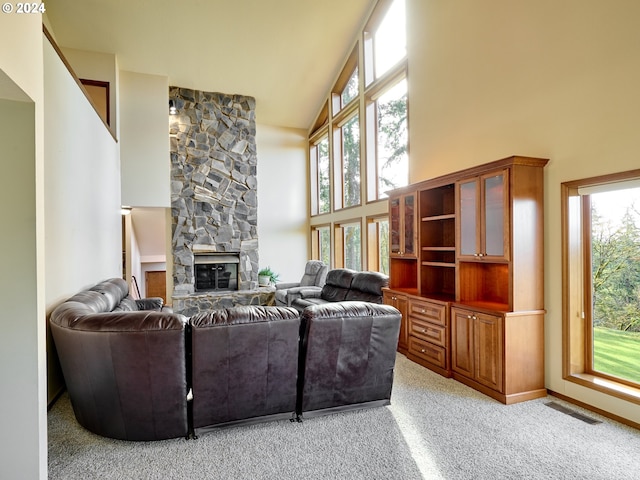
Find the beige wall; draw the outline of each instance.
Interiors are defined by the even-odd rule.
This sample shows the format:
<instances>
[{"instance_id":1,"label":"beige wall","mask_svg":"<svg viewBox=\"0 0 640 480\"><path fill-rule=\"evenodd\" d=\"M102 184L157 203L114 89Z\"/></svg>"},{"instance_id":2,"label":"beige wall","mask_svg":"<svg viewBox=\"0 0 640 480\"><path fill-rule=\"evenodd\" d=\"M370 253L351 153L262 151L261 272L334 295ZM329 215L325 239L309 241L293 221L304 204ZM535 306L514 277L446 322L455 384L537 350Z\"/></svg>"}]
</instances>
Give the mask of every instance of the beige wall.
<instances>
[{"instance_id":1,"label":"beige wall","mask_svg":"<svg viewBox=\"0 0 640 480\"><path fill-rule=\"evenodd\" d=\"M640 423L640 407L566 382L562 378L562 334L560 184L564 181L638 168L640 156L640 143L637 131L640 124L640 57L637 52L640 41L640 2L629 0L547 0L525 1L501 0L407 0L409 39L409 64L411 179L416 181L512 155L538 156L551 159L545 171L545 228L546 386L550 389Z\"/></svg>"},{"instance_id":2,"label":"beige wall","mask_svg":"<svg viewBox=\"0 0 640 480\"><path fill-rule=\"evenodd\" d=\"M308 246L309 230L308 222L307 163L306 147L307 143L306 131L257 124L256 141L258 164L257 168L258 184L258 215L259 263L261 268L269 266L280 275L280 281L299 281L303 274L305 262L310 258L310 251Z\"/></svg>"},{"instance_id":3,"label":"beige wall","mask_svg":"<svg viewBox=\"0 0 640 480\"><path fill-rule=\"evenodd\" d=\"M119 112L117 108L118 102L118 78L119 74L116 56L115 54L99 53L61 47L62 52L76 74L80 78L105 82L109 82L109 94L110 128L117 139L119 136L118 117Z\"/></svg>"},{"instance_id":4,"label":"beige wall","mask_svg":"<svg viewBox=\"0 0 640 480\"><path fill-rule=\"evenodd\" d=\"M45 318L43 252L44 239L43 194L43 57L41 15L1 14L0 20L0 68L0 142L2 146L0 186L0 201L3 206L3 234L0 240L0 262L4 274L0 280L0 289L3 307L0 317L0 378L3 394L0 398L0 478L47 478L47 468Z\"/></svg>"},{"instance_id":5,"label":"beige wall","mask_svg":"<svg viewBox=\"0 0 640 480\"><path fill-rule=\"evenodd\" d=\"M106 278L121 275L120 167L117 144L69 73L51 45L46 41L44 50L45 100L45 205L47 240L46 245L46 290L47 306L51 308L72 294Z\"/></svg>"},{"instance_id":6,"label":"beige wall","mask_svg":"<svg viewBox=\"0 0 640 480\"><path fill-rule=\"evenodd\" d=\"M122 186L122 204L134 207L170 207L170 166L168 124L169 120L168 105L168 78L164 76L148 75L125 71L120 71L119 101L120 117L120 149L122 168L121 176Z\"/></svg>"}]
</instances>

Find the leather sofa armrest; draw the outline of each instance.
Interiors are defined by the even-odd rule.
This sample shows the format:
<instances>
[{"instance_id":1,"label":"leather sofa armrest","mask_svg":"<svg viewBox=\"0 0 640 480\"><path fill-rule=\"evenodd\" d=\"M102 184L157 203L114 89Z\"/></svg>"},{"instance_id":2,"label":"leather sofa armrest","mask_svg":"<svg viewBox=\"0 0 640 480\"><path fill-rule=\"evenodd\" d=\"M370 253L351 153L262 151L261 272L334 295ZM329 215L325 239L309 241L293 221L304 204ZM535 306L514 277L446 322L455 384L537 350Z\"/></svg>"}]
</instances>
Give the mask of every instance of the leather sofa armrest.
<instances>
[{"instance_id":1,"label":"leather sofa armrest","mask_svg":"<svg viewBox=\"0 0 640 480\"><path fill-rule=\"evenodd\" d=\"M306 287L301 287L298 292L298 298L321 298L322 287L312 286Z\"/></svg>"},{"instance_id":2,"label":"leather sofa armrest","mask_svg":"<svg viewBox=\"0 0 640 480\"><path fill-rule=\"evenodd\" d=\"M301 286L299 282L292 282L288 283L284 282L286 283L276 283L275 287L277 291L278 290L280 290L294 288Z\"/></svg>"},{"instance_id":3,"label":"leather sofa armrest","mask_svg":"<svg viewBox=\"0 0 640 480\"><path fill-rule=\"evenodd\" d=\"M160 297L148 297L150 298L136 299L135 302L139 310L146 310L161 311L163 306L163 299Z\"/></svg>"}]
</instances>

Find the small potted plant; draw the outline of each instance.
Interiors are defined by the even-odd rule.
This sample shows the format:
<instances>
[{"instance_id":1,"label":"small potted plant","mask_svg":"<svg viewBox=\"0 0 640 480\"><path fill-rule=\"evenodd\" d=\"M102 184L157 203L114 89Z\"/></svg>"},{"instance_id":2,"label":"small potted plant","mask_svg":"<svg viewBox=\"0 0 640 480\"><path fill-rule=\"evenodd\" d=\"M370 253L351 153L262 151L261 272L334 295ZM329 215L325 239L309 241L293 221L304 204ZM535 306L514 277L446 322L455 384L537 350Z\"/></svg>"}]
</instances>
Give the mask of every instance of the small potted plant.
<instances>
[{"instance_id":1,"label":"small potted plant","mask_svg":"<svg viewBox=\"0 0 640 480\"><path fill-rule=\"evenodd\" d=\"M270 267L266 267L261 269L258 273L258 282L260 286L267 286L271 284L275 284L279 278L279 274L273 272Z\"/></svg>"}]
</instances>

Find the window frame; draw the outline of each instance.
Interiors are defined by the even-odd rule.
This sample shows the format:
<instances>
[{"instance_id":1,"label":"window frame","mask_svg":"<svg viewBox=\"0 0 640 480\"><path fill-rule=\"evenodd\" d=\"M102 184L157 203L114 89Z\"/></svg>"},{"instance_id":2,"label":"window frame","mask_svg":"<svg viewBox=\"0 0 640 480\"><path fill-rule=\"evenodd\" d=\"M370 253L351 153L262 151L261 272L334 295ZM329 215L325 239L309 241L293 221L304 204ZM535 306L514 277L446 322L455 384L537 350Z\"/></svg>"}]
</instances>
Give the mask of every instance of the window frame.
<instances>
[{"instance_id":1,"label":"window frame","mask_svg":"<svg viewBox=\"0 0 640 480\"><path fill-rule=\"evenodd\" d=\"M634 179L640 179L640 169L627 171L566 182L561 183L562 251L563 347L563 379L571 382L640 405L640 384L611 376L593 369L592 289L591 252L591 200L589 195L579 195L578 188L604 186Z\"/></svg>"}]
</instances>

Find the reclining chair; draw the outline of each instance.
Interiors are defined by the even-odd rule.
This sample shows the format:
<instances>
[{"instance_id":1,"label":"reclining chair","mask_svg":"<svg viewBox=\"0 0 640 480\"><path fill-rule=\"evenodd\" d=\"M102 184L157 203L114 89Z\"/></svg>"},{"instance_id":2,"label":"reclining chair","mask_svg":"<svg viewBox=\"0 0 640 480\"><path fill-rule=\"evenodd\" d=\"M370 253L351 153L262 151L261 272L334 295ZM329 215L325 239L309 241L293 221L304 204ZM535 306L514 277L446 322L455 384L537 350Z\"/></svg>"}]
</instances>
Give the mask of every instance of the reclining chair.
<instances>
[{"instance_id":1,"label":"reclining chair","mask_svg":"<svg viewBox=\"0 0 640 480\"><path fill-rule=\"evenodd\" d=\"M300 293L302 290L317 289L319 293L325 283L328 270L328 266L317 260L311 260L306 263L304 274L300 282L294 283L277 283L275 295L276 306L285 306L289 307L295 299L300 298Z\"/></svg>"}]
</instances>

